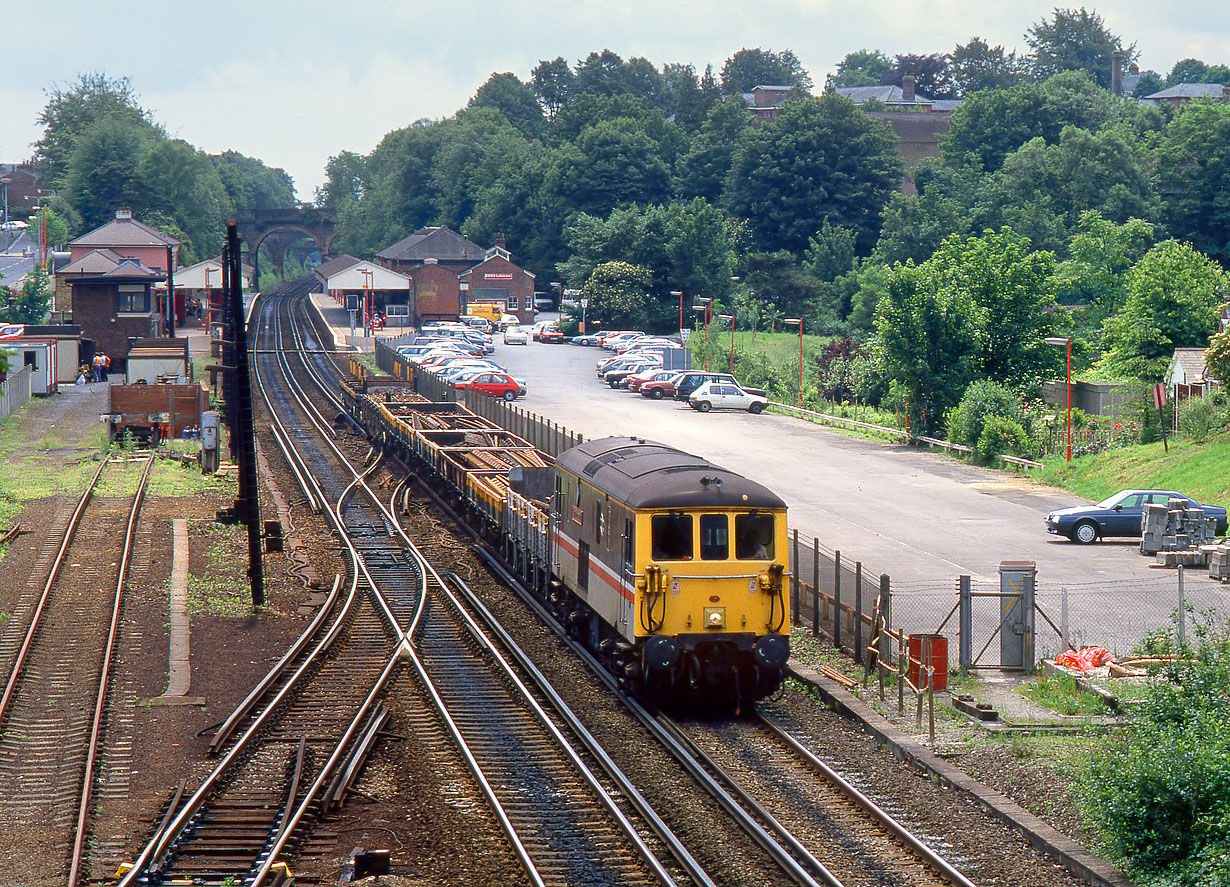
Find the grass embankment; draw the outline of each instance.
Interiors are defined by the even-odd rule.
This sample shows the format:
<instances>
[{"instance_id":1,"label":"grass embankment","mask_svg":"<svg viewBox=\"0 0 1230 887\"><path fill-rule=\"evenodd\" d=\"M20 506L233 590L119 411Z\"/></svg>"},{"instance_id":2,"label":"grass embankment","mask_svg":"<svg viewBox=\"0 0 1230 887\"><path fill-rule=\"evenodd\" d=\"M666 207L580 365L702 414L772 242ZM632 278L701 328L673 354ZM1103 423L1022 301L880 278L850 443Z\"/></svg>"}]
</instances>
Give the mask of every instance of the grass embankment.
<instances>
[{"instance_id":1,"label":"grass embankment","mask_svg":"<svg viewBox=\"0 0 1230 887\"><path fill-rule=\"evenodd\" d=\"M1043 481L1072 491L1091 500L1098 501L1121 489L1152 488L1177 490L1201 502L1223 505L1230 502L1230 473L1225 470L1230 461L1230 434L1222 434L1200 444L1183 437L1169 439L1167 450L1161 442L1129 447L1076 458L1068 466L1062 454L1044 459L1045 468L1040 476Z\"/></svg>"}]
</instances>

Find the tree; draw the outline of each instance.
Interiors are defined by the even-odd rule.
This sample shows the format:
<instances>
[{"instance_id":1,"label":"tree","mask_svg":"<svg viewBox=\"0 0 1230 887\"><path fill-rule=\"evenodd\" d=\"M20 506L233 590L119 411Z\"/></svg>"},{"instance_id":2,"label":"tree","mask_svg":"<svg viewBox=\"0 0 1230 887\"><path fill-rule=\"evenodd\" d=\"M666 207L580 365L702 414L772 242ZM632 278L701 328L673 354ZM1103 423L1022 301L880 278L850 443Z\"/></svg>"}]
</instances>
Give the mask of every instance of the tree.
<instances>
[{"instance_id":1,"label":"tree","mask_svg":"<svg viewBox=\"0 0 1230 887\"><path fill-rule=\"evenodd\" d=\"M1137 56L1136 45L1123 46L1121 37L1109 33L1100 15L1083 7L1078 10L1054 8L1051 20L1044 19L1033 25L1026 33L1025 38L1034 54L1034 67L1038 76L1043 78L1066 71L1083 71L1104 89L1109 88L1112 64L1112 54L1117 50L1122 50L1124 66L1130 64Z\"/></svg>"},{"instance_id":2,"label":"tree","mask_svg":"<svg viewBox=\"0 0 1230 887\"><path fill-rule=\"evenodd\" d=\"M1221 382L1225 385L1225 380L1230 380L1230 326L1211 336L1205 356L1205 376Z\"/></svg>"},{"instance_id":3,"label":"tree","mask_svg":"<svg viewBox=\"0 0 1230 887\"><path fill-rule=\"evenodd\" d=\"M144 181L139 173L139 166L149 149L154 136L152 130L145 124L118 115L99 118L76 136L65 179L65 192L68 199L81 216L86 228L94 228L113 218L117 207L128 206L138 211L149 204Z\"/></svg>"},{"instance_id":4,"label":"tree","mask_svg":"<svg viewBox=\"0 0 1230 887\"><path fill-rule=\"evenodd\" d=\"M15 323L37 325L46 321L51 304L52 291L49 285L50 277L46 268L36 264L26 276L20 289L15 294L6 287L0 287L0 321L7 323Z\"/></svg>"},{"instance_id":5,"label":"tree","mask_svg":"<svg viewBox=\"0 0 1230 887\"><path fill-rule=\"evenodd\" d=\"M1191 244L1168 240L1154 246L1128 273L1127 297L1123 310L1106 321L1105 336L1107 347L1102 363L1109 371L1151 382L1160 381L1175 348L1204 347L1217 328L1221 305L1228 291L1226 274L1214 261L1193 249Z\"/></svg>"},{"instance_id":6,"label":"tree","mask_svg":"<svg viewBox=\"0 0 1230 887\"><path fill-rule=\"evenodd\" d=\"M1144 98L1162 90L1166 85L1164 81L1157 72L1150 70L1142 72L1136 86L1133 90L1131 94L1134 98Z\"/></svg>"},{"instance_id":7,"label":"tree","mask_svg":"<svg viewBox=\"0 0 1230 887\"><path fill-rule=\"evenodd\" d=\"M737 95L751 91L754 87L763 85L788 86L804 91L812 89L813 81L793 51L787 49L777 52L770 50L742 48L724 63L720 74L722 90L725 95Z\"/></svg>"},{"instance_id":8,"label":"tree","mask_svg":"<svg viewBox=\"0 0 1230 887\"><path fill-rule=\"evenodd\" d=\"M1055 354L1042 342L1050 328L1049 311L1055 305L1050 285L1055 266L1053 253L1032 250L1029 240L1006 228L998 232L988 231L978 237L949 237L929 260L918 267L919 284L934 292L959 292L971 298L977 309L977 321L981 329L977 361L981 376L1025 391L1036 388L1045 372L1054 366Z\"/></svg>"},{"instance_id":9,"label":"tree","mask_svg":"<svg viewBox=\"0 0 1230 887\"><path fill-rule=\"evenodd\" d=\"M1133 218L1153 219L1158 213L1158 200L1151 180L1149 159L1137 138L1120 127L1095 133L1067 125L1056 143L1048 145L1039 137L1007 157L1000 169L986 179L974 207L974 228L997 228L1007 225L1031 239L1036 247L1063 252L1083 212L1091 210L1116 223Z\"/></svg>"},{"instance_id":10,"label":"tree","mask_svg":"<svg viewBox=\"0 0 1230 887\"><path fill-rule=\"evenodd\" d=\"M571 95L574 74L563 57L558 57L553 60L540 60L531 73L531 89L545 112L548 120L554 120L560 109L566 105Z\"/></svg>"},{"instance_id":11,"label":"tree","mask_svg":"<svg viewBox=\"0 0 1230 887\"><path fill-rule=\"evenodd\" d=\"M674 117L677 124L690 133L696 132L703 123L708 111L708 107L698 79L692 66L684 66L678 74Z\"/></svg>"},{"instance_id":12,"label":"tree","mask_svg":"<svg viewBox=\"0 0 1230 887\"><path fill-rule=\"evenodd\" d=\"M776 120L748 134L737 147L723 198L730 213L749 219L760 246L769 251L784 249L800 253L825 221L857 231L862 252L870 249L878 232L881 210L901 182L901 161L894 148L896 137L886 123L869 119L850 100L829 92L821 97L786 103Z\"/></svg>"},{"instance_id":13,"label":"tree","mask_svg":"<svg viewBox=\"0 0 1230 887\"><path fill-rule=\"evenodd\" d=\"M181 140L160 140L148 150L138 166L138 173L147 201L138 211L160 212L174 221L186 236L192 253L198 256L212 255L220 246L224 235L226 218L233 213L232 204L216 167L207 155Z\"/></svg>"},{"instance_id":14,"label":"tree","mask_svg":"<svg viewBox=\"0 0 1230 887\"><path fill-rule=\"evenodd\" d=\"M577 64L570 89L573 95L582 94L611 97L621 95L634 95L648 106L663 112L670 107L665 81L654 65L643 58L632 58L626 62L616 53L608 49L598 52L593 52Z\"/></svg>"},{"instance_id":15,"label":"tree","mask_svg":"<svg viewBox=\"0 0 1230 887\"><path fill-rule=\"evenodd\" d=\"M1164 131L1156 153L1158 191L1162 196L1162 216L1174 237L1189 239L1196 248L1225 262L1230 261L1230 106L1215 102L1193 102L1181 109Z\"/></svg>"},{"instance_id":16,"label":"tree","mask_svg":"<svg viewBox=\"0 0 1230 887\"><path fill-rule=\"evenodd\" d=\"M1007 89L1020 84L1028 75L1028 63L1026 59L1019 58L1014 51L1006 53L1002 45L991 46L980 37L974 37L966 44L957 46L951 54L951 75L957 91L963 97L980 90Z\"/></svg>"},{"instance_id":17,"label":"tree","mask_svg":"<svg viewBox=\"0 0 1230 887\"><path fill-rule=\"evenodd\" d=\"M366 158L349 151L345 151L328 159L325 169L325 183L316 190L315 201L316 205L338 210L343 204L358 201L365 194L367 177Z\"/></svg>"},{"instance_id":18,"label":"tree","mask_svg":"<svg viewBox=\"0 0 1230 887\"><path fill-rule=\"evenodd\" d=\"M943 417L959 400L966 387L978 374L978 356L984 330L979 321L977 307L967 293L955 288L936 289L927 285L920 267L908 263L887 269L886 290L876 306L875 325L885 374L905 397L911 432L918 434L934 434Z\"/></svg>"},{"instance_id":19,"label":"tree","mask_svg":"<svg viewBox=\"0 0 1230 887\"><path fill-rule=\"evenodd\" d=\"M958 97L949 56L942 53L933 53L928 55L898 54L894 65L881 81L885 85L903 86L903 76L909 75L915 77L915 87L922 94L933 99L950 99Z\"/></svg>"},{"instance_id":20,"label":"tree","mask_svg":"<svg viewBox=\"0 0 1230 887\"><path fill-rule=\"evenodd\" d=\"M431 160L431 184L434 195L432 221L459 230L472 213L479 195L497 179L508 157L518 155L526 137L497 108L485 106L467 109L436 127L438 139L436 150Z\"/></svg>"},{"instance_id":21,"label":"tree","mask_svg":"<svg viewBox=\"0 0 1230 887\"><path fill-rule=\"evenodd\" d=\"M1040 137L1048 144L1056 142L1065 126L1069 125L1094 132L1119 120L1123 113L1110 93L1097 87L1088 76L1080 72L1069 72L1056 75L1041 83L1023 83L1009 89L977 92L967 98L952 116L950 133L942 142L943 157L953 165L974 161L987 171L995 171L1007 156L1030 140Z\"/></svg>"},{"instance_id":22,"label":"tree","mask_svg":"<svg viewBox=\"0 0 1230 887\"><path fill-rule=\"evenodd\" d=\"M748 253L744 260L745 269L744 276L748 288L759 298L781 314L792 316L811 315L820 289L816 280L799 263L795 255L785 250Z\"/></svg>"},{"instance_id":23,"label":"tree","mask_svg":"<svg viewBox=\"0 0 1230 887\"><path fill-rule=\"evenodd\" d=\"M1105 219L1095 211L1086 211L1081 215L1068 247L1069 258L1057 266L1054 282L1057 301L1070 304L1095 304L1107 316L1119 312L1126 299L1126 274L1149 247L1153 239L1154 225L1140 219L1131 219L1121 224Z\"/></svg>"},{"instance_id":24,"label":"tree","mask_svg":"<svg viewBox=\"0 0 1230 887\"><path fill-rule=\"evenodd\" d=\"M636 202L657 203L670 196L669 169L661 157L658 144L633 120L617 119L601 122L584 130L575 144L560 151L549 184L569 207L595 215L605 215L618 205Z\"/></svg>"},{"instance_id":25,"label":"tree","mask_svg":"<svg viewBox=\"0 0 1230 887\"><path fill-rule=\"evenodd\" d=\"M1230 82L1230 68L1224 65L1208 65L1199 59L1188 58L1176 62L1163 84L1167 87L1185 83L1220 83L1224 84Z\"/></svg>"},{"instance_id":26,"label":"tree","mask_svg":"<svg viewBox=\"0 0 1230 887\"><path fill-rule=\"evenodd\" d=\"M557 268L571 286L581 286L599 265L611 261L619 261L649 269L655 283L654 298L661 302L675 304L669 292L680 290L691 296L696 294L724 298L730 291L730 277L734 270L734 251L723 213L698 197L691 201L644 207L636 205L614 209L606 219L584 214L578 216L565 228L565 239L572 255Z\"/></svg>"},{"instance_id":27,"label":"tree","mask_svg":"<svg viewBox=\"0 0 1230 887\"><path fill-rule=\"evenodd\" d=\"M702 197L714 204L720 200L725 182L732 165L737 145L744 136L752 131L754 126L751 116L739 102L732 100L719 102L710 109L699 131L693 138L687 151L678 160L675 171L675 191L682 197Z\"/></svg>"},{"instance_id":28,"label":"tree","mask_svg":"<svg viewBox=\"0 0 1230 887\"><path fill-rule=\"evenodd\" d=\"M589 316L605 326L617 328L633 328L644 320L646 310L650 303L650 295L652 288L652 274L648 269L623 262L607 262L595 268L590 277L581 288L581 297L587 299Z\"/></svg>"},{"instance_id":29,"label":"tree","mask_svg":"<svg viewBox=\"0 0 1230 887\"><path fill-rule=\"evenodd\" d=\"M532 89L511 73L493 73L470 100L467 107L472 109L481 108L491 108L497 111L526 138L536 138L542 134L546 126L542 108Z\"/></svg>"},{"instance_id":30,"label":"tree","mask_svg":"<svg viewBox=\"0 0 1230 887\"><path fill-rule=\"evenodd\" d=\"M248 211L260 208L288 208L295 206L295 189L292 178L282 168L269 168L262 161L231 150L211 158L236 211Z\"/></svg>"},{"instance_id":31,"label":"tree","mask_svg":"<svg viewBox=\"0 0 1230 887\"><path fill-rule=\"evenodd\" d=\"M103 71L78 75L78 80L70 86L54 86L48 94L48 100L36 122L45 127L44 134L35 145L35 158L40 167L45 186L58 190L66 186L71 158L81 135L101 120L115 118L144 130L149 136L162 131L151 122L149 113L139 105L137 96L128 78L110 79Z\"/></svg>"},{"instance_id":32,"label":"tree","mask_svg":"<svg viewBox=\"0 0 1230 887\"><path fill-rule=\"evenodd\" d=\"M836 71L827 76L825 87L826 91L839 88L879 85L892 69L893 62L886 54L879 50L864 50L848 53L837 66Z\"/></svg>"}]
</instances>

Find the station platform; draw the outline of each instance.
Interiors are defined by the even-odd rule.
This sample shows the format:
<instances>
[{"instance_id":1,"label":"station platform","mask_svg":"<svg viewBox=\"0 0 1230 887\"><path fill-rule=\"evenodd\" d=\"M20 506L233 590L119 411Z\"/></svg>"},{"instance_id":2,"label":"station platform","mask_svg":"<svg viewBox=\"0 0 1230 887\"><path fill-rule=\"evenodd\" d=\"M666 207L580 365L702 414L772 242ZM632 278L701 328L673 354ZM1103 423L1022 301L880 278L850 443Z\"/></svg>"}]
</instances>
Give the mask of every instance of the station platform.
<instances>
[{"instance_id":1,"label":"station platform","mask_svg":"<svg viewBox=\"0 0 1230 887\"><path fill-rule=\"evenodd\" d=\"M326 293L309 293L310 302L322 323L332 332L333 337L332 348L337 351L374 352L376 336L364 336L361 325L356 324L352 333L351 312ZM387 329L379 331L379 337L398 335L398 329ZM407 325L404 330L408 332L413 329Z\"/></svg>"}]
</instances>

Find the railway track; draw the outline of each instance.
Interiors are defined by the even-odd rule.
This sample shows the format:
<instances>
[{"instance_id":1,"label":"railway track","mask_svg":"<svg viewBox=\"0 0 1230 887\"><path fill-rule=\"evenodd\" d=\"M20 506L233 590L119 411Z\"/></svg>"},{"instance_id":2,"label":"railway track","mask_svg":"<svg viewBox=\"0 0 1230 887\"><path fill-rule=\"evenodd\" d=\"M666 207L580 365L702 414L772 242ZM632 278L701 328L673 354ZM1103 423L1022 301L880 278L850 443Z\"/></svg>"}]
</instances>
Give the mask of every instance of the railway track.
<instances>
[{"instance_id":1,"label":"railway track","mask_svg":"<svg viewBox=\"0 0 1230 887\"><path fill-rule=\"evenodd\" d=\"M120 460L104 459L83 493L62 534L40 595L19 618L20 629L6 635L15 649L0 701L0 864L11 883L78 883L88 862L87 843L93 785L106 709L108 688L135 529L153 461L145 458L140 474L126 470ZM125 483L134 489L128 496L103 488L104 478L109 487ZM123 535L114 533L117 524L127 528Z\"/></svg>"}]
</instances>

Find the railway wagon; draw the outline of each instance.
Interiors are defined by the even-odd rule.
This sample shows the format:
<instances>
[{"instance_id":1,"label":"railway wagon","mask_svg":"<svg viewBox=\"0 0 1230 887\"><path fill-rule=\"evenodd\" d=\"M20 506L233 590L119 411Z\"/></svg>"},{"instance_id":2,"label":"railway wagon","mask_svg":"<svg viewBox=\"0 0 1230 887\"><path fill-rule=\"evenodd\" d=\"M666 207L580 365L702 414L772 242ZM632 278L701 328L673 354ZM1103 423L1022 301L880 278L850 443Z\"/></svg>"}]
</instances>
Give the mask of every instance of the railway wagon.
<instances>
[{"instance_id":1,"label":"railway wagon","mask_svg":"<svg viewBox=\"0 0 1230 887\"><path fill-rule=\"evenodd\" d=\"M787 547L785 502L762 485L678 449L638 438L616 437L588 441L561 454L554 469L555 493L552 514L554 578L551 595L569 629L600 651L610 668L653 699L672 703L721 700L738 707L772 693L780 685L789 654L788 597L784 592Z\"/></svg>"},{"instance_id":2,"label":"railway wagon","mask_svg":"<svg viewBox=\"0 0 1230 887\"><path fill-rule=\"evenodd\" d=\"M501 545L505 559L544 600L567 631L594 652L625 687L665 705L740 708L773 692L781 683L789 653L785 502L763 486L688 453L638 438L615 437L586 442L562 453L552 465L528 443L456 404L430 402L391 386L347 390L351 413L421 471L491 541Z\"/></svg>"}]
</instances>

